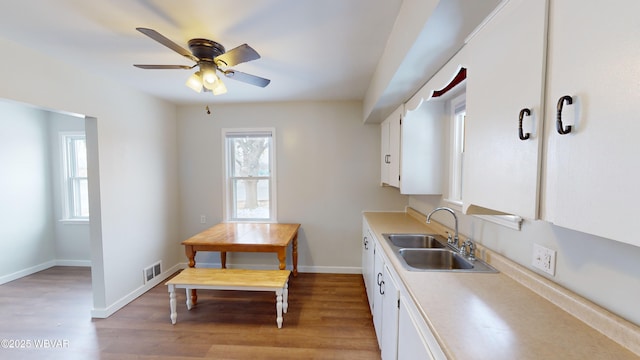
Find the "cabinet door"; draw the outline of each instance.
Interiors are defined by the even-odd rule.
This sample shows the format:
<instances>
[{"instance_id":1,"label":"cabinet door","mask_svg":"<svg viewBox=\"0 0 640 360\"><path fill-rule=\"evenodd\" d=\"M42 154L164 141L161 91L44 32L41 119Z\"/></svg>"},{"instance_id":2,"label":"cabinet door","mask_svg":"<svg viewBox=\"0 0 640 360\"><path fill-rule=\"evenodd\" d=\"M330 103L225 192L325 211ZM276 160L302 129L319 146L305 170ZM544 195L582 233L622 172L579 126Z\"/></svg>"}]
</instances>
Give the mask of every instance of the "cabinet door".
<instances>
[{"instance_id":1,"label":"cabinet door","mask_svg":"<svg viewBox=\"0 0 640 360\"><path fill-rule=\"evenodd\" d=\"M373 276L374 268L373 270L374 262L373 253L374 243L368 227L365 222L363 225L363 232L362 239L363 237L362 250L362 273L368 300L370 306L370 310L373 310L373 292L375 288L373 280Z\"/></svg>"},{"instance_id":2,"label":"cabinet door","mask_svg":"<svg viewBox=\"0 0 640 360\"><path fill-rule=\"evenodd\" d=\"M467 44L469 58L466 95L465 143L462 198L464 213L508 213L530 218L538 218L540 156L542 133L542 101L544 74L547 1L511 0L499 9ZM523 129L524 140L520 139L519 120L522 111Z\"/></svg>"},{"instance_id":3,"label":"cabinet door","mask_svg":"<svg viewBox=\"0 0 640 360\"><path fill-rule=\"evenodd\" d=\"M382 301L383 303L383 285L382 285L384 278L384 261L381 252L383 251L376 245L374 248L374 282L375 288L373 292L373 318L374 326L379 346L382 346L383 308Z\"/></svg>"},{"instance_id":4,"label":"cabinet door","mask_svg":"<svg viewBox=\"0 0 640 360\"><path fill-rule=\"evenodd\" d=\"M632 0L593 1L563 0L551 2L549 28L547 108L546 113L546 159L544 206L544 219L561 226L640 246L640 238L629 232L629 226L636 223L638 219L635 203L640 201L640 168L638 164L638 135L640 131L639 111L640 87L640 22L638 18L640 2ZM563 103L562 127L572 126L570 134L561 135L557 132L557 100L566 95L571 97L573 104Z\"/></svg>"},{"instance_id":5,"label":"cabinet door","mask_svg":"<svg viewBox=\"0 0 640 360\"><path fill-rule=\"evenodd\" d=\"M407 111L402 119L401 130L401 147L400 190L401 194L442 194L443 160L445 156L443 149L443 129L444 101L424 101L418 108Z\"/></svg>"},{"instance_id":6,"label":"cabinet door","mask_svg":"<svg viewBox=\"0 0 640 360\"><path fill-rule=\"evenodd\" d=\"M401 120L403 108L402 105L392 113L381 125L381 184L400 188L400 181L401 129Z\"/></svg>"},{"instance_id":7,"label":"cabinet door","mask_svg":"<svg viewBox=\"0 0 640 360\"><path fill-rule=\"evenodd\" d=\"M421 360L434 359L427 343L420 333L417 323L411 315L409 309L410 304L402 297L399 311L398 330L398 359L405 360Z\"/></svg>"},{"instance_id":8,"label":"cabinet door","mask_svg":"<svg viewBox=\"0 0 640 360\"><path fill-rule=\"evenodd\" d=\"M396 187L400 187L400 173L401 163L400 159L401 151L401 124L402 110L398 109L389 117L389 155L390 153L389 162L390 160L389 169L389 174L388 185Z\"/></svg>"},{"instance_id":9,"label":"cabinet door","mask_svg":"<svg viewBox=\"0 0 640 360\"><path fill-rule=\"evenodd\" d=\"M383 301L382 302L382 338L380 343L382 360L395 360L397 356L398 326L399 288L387 265L385 265L384 269L383 280L381 285Z\"/></svg>"},{"instance_id":10,"label":"cabinet door","mask_svg":"<svg viewBox=\"0 0 640 360\"><path fill-rule=\"evenodd\" d=\"M380 125L381 139L381 183L384 185L389 183L390 163L389 159L390 155L389 139L390 125L390 121L386 120Z\"/></svg>"}]
</instances>

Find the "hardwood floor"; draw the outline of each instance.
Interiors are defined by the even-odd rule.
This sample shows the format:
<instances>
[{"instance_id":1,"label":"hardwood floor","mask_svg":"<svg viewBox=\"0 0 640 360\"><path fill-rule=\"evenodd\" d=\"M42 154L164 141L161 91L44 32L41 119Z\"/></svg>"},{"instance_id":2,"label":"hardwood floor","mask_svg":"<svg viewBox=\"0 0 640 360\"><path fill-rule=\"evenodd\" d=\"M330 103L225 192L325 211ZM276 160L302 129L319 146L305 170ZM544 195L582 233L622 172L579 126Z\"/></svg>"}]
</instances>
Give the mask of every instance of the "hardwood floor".
<instances>
[{"instance_id":1,"label":"hardwood floor","mask_svg":"<svg viewBox=\"0 0 640 360\"><path fill-rule=\"evenodd\" d=\"M289 311L284 316L283 328L278 329L275 320L275 295L269 292L199 291L197 306L190 311L186 311L184 291L177 292L178 310L177 324L172 325L169 316L169 298L166 285L157 286L107 319L90 319L92 297L89 268L56 267L0 286L0 337L3 341L0 350L0 359L253 359L381 359L361 275L301 273L290 281ZM8 349L9 345L31 348Z\"/></svg>"}]
</instances>

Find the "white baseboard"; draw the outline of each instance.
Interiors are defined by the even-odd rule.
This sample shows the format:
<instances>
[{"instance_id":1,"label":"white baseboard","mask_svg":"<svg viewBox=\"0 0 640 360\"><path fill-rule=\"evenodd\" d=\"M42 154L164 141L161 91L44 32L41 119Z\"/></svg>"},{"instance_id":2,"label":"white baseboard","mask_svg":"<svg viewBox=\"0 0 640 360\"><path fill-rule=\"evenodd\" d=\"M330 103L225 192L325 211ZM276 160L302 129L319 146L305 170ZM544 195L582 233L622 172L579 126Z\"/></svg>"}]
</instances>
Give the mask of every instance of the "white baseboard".
<instances>
[{"instance_id":1,"label":"white baseboard","mask_svg":"<svg viewBox=\"0 0 640 360\"><path fill-rule=\"evenodd\" d=\"M99 309L93 308L91 311L92 318L107 318L140 296L165 280L174 273L180 269L186 267L186 263L184 264L177 264L152 279L142 286L136 289L115 302L108 307Z\"/></svg>"},{"instance_id":2,"label":"white baseboard","mask_svg":"<svg viewBox=\"0 0 640 360\"><path fill-rule=\"evenodd\" d=\"M84 267L91 267L92 265L90 260L55 260L55 266L65 266Z\"/></svg>"},{"instance_id":3,"label":"white baseboard","mask_svg":"<svg viewBox=\"0 0 640 360\"><path fill-rule=\"evenodd\" d=\"M10 282L21 278L47 269L56 266L66 266L87 267L91 267L91 260L51 260L46 262L6 275L0 276L0 285Z\"/></svg>"},{"instance_id":4,"label":"white baseboard","mask_svg":"<svg viewBox=\"0 0 640 360\"><path fill-rule=\"evenodd\" d=\"M56 265L56 260L52 260L45 262L10 274L0 276L0 285L7 283L32 274L36 273L40 271L45 270Z\"/></svg>"}]
</instances>

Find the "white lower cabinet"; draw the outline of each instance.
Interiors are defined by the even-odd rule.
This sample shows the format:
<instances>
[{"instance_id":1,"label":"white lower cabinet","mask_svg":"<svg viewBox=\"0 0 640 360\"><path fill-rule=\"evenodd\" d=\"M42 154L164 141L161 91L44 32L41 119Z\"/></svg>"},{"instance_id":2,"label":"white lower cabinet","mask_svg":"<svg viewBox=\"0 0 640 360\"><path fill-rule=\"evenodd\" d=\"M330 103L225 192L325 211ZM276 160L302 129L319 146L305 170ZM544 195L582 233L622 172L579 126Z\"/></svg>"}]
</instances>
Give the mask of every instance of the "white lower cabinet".
<instances>
[{"instance_id":1,"label":"white lower cabinet","mask_svg":"<svg viewBox=\"0 0 640 360\"><path fill-rule=\"evenodd\" d=\"M375 290L374 275L374 242L365 221L363 224L362 247L362 269L363 279L369 302L370 310L373 310L373 291Z\"/></svg>"},{"instance_id":2,"label":"white lower cabinet","mask_svg":"<svg viewBox=\"0 0 640 360\"><path fill-rule=\"evenodd\" d=\"M446 357L437 343L436 339L421 318L419 313L413 302L405 295L401 293L398 323L398 334L397 359L402 360L428 360L426 359L437 360L446 359Z\"/></svg>"},{"instance_id":3,"label":"white lower cabinet","mask_svg":"<svg viewBox=\"0 0 640 360\"><path fill-rule=\"evenodd\" d=\"M373 298L373 320L376 334L381 353L382 360L392 360L397 358L397 341L398 319L399 289L396 282L385 262L383 251L380 246L376 243L375 248L374 263L375 287Z\"/></svg>"},{"instance_id":4,"label":"white lower cabinet","mask_svg":"<svg viewBox=\"0 0 640 360\"><path fill-rule=\"evenodd\" d=\"M409 296L394 267L387 259L383 249L364 220L363 225L363 267L362 271L365 284L370 285L371 291L367 288L367 294L372 311L375 330L381 353L382 360L433 359L446 359L442 351L415 304ZM369 251L373 251L372 261L368 261ZM367 282L367 274L371 274L372 282Z\"/></svg>"},{"instance_id":5,"label":"white lower cabinet","mask_svg":"<svg viewBox=\"0 0 640 360\"><path fill-rule=\"evenodd\" d=\"M381 356L382 360L391 360L397 358L398 332L398 324L399 296L398 286L388 266L385 265L379 292L382 294L382 331L380 344L381 350Z\"/></svg>"}]
</instances>

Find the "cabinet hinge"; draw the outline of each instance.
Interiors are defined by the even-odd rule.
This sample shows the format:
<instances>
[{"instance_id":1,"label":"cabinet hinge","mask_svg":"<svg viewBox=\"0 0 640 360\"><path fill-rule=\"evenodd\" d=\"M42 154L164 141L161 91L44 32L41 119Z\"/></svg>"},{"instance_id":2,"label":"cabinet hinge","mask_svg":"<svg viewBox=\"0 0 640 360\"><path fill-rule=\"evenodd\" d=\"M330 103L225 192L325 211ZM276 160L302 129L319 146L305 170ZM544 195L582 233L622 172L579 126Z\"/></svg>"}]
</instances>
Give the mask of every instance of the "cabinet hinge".
<instances>
[{"instance_id":1,"label":"cabinet hinge","mask_svg":"<svg viewBox=\"0 0 640 360\"><path fill-rule=\"evenodd\" d=\"M399 310L400 308L400 299L397 300L397 306Z\"/></svg>"}]
</instances>

